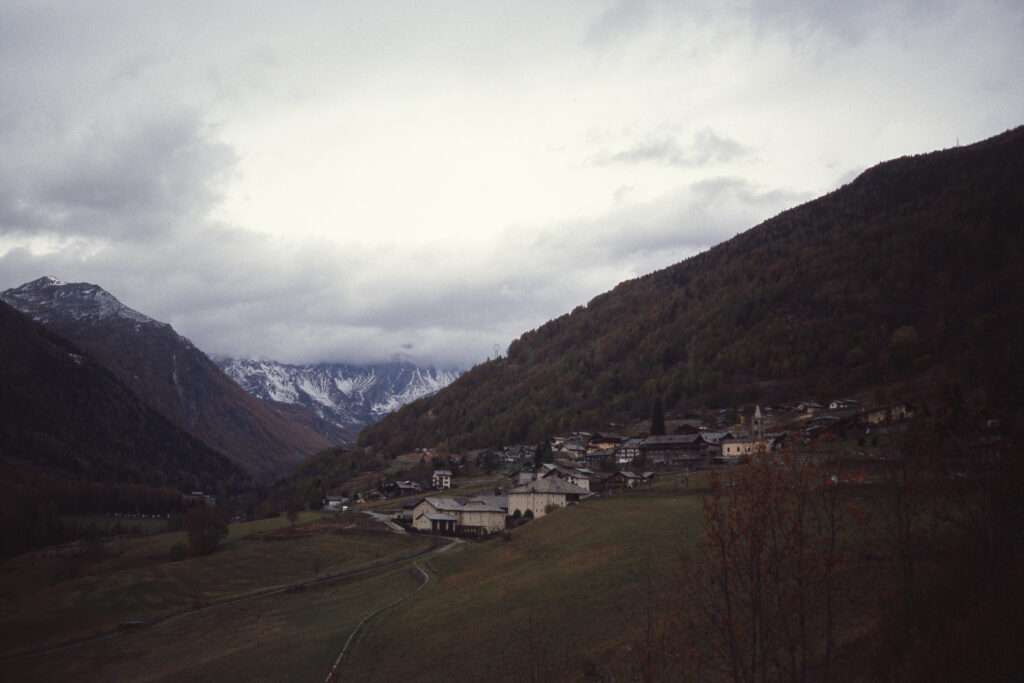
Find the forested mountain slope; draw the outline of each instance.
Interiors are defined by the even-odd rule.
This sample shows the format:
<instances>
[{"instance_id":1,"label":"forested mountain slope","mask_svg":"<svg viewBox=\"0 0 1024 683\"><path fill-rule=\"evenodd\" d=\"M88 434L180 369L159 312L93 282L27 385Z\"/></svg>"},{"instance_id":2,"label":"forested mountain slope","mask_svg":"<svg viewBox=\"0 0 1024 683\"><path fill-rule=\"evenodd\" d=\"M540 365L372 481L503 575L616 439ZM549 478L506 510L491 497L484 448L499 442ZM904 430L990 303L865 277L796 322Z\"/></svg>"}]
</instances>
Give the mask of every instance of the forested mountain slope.
<instances>
[{"instance_id":1,"label":"forested mountain slope","mask_svg":"<svg viewBox=\"0 0 1024 683\"><path fill-rule=\"evenodd\" d=\"M512 342L507 357L481 364L434 396L409 405L363 432L360 443L393 453L415 446L437 445L464 448L538 439L571 428L604 428L610 420L643 418L654 396L662 394L669 409L687 406L720 406L741 401L825 397L918 378L967 382L995 405L1013 405L1020 392L1022 334L1019 295L1024 285L1024 128L1018 128L978 144L893 160L873 167L842 188L786 212L685 261L621 285Z\"/></svg>"},{"instance_id":2,"label":"forested mountain slope","mask_svg":"<svg viewBox=\"0 0 1024 683\"><path fill-rule=\"evenodd\" d=\"M180 429L138 399L135 394L89 354L0 301L0 415L0 464L4 486L31 481L36 478L112 483L128 483L185 490L218 490L248 483L248 477L226 457Z\"/></svg>"},{"instance_id":3,"label":"forested mountain slope","mask_svg":"<svg viewBox=\"0 0 1024 683\"><path fill-rule=\"evenodd\" d=\"M87 283L67 283L44 277L0 294L2 299L90 353L92 357L108 368L141 399L176 425L221 452L255 478L267 481L290 472L304 457L330 446L332 441L314 428L312 413L305 421L296 420L291 406L280 407L250 395L228 377L204 353L167 324L152 319L126 306L98 285Z\"/></svg>"}]
</instances>

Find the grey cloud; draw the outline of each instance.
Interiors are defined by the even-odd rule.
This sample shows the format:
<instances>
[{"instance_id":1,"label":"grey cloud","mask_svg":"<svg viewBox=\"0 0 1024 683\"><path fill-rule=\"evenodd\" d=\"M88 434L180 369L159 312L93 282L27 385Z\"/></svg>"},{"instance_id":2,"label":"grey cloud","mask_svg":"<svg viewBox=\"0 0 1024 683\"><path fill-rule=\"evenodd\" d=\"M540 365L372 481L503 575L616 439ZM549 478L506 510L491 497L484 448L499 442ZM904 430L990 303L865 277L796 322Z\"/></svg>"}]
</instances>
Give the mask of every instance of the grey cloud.
<instances>
[{"instance_id":1,"label":"grey cloud","mask_svg":"<svg viewBox=\"0 0 1024 683\"><path fill-rule=\"evenodd\" d=\"M350 245L283 245L274 240L223 226L205 225L156 243L126 242L107 245L88 257L77 247L39 256L17 248L0 257L0 287L13 286L47 272L65 280L97 281L135 309L169 322L207 352L302 362L327 360L370 361L387 359L398 353L439 364L464 366L481 359L523 332L578 306L621 281L682 259L766 218L802 196L762 190L736 178L720 178L688 185L651 202L624 205L601 218L549 226L545 231L506 231L488 258L468 260L455 244L436 248L359 249Z\"/></svg>"},{"instance_id":2,"label":"grey cloud","mask_svg":"<svg viewBox=\"0 0 1024 683\"><path fill-rule=\"evenodd\" d=\"M132 307L169 322L207 351L293 361L386 359L398 352L440 362L464 364L484 358L501 344L624 280L680 260L807 198L803 193L761 188L739 178L714 178L682 186L651 202L634 200L651 189L630 173L643 164L720 173L736 169L715 167L749 159L750 148L710 128L723 98L732 109L764 106L763 127L786 126L785 108L808 105L806 93L786 100L791 89L819 96L826 83L850 97L902 98L904 85L943 66L958 86L977 83L976 73L1012 85L1022 59L1018 40L1024 5L1007 1L958 7L957 19L981 17L955 55L971 59L933 58L945 33L915 35L913 28L948 18L953 3L809 2L754 0L736 5L710 0L683 3L650 1L612 3L596 16L565 5L542 4L499 16L486 2L419 15L400 6L369 10L357 4L266 5L257 13L244 3L70 3L55 9L0 3L0 285L4 289L45 274L100 283ZM825 81L802 80L789 73L744 84L756 92L737 93L726 84L693 107L690 138L660 128L647 137L606 140L592 164L627 168L609 214L504 233L488 256L468 257L459 244L363 248L350 242L294 243L211 221L222 180L237 168L234 153L209 126L223 119L278 116L321 90L354 101L392 89L399 109L405 84L451 87L477 79L498 91L514 83L535 81L541 93L590 90L641 91L681 92L705 64L719 77L745 74L750 58L807 71L806 50L839 58ZM850 140L873 139L905 112L940 111L978 137L1004 128L1020 111L1019 89L1005 87L980 97L940 85L941 97L906 100L920 108L886 109L885 120L867 120ZM925 66L905 67L895 82L877 67L899 59L908 40ZM640 109L607 124L616 130L645 125ZM878 158L864 159L838 155L836 171ZM823 106L822 127L848 125ZM618 74L603 82L592 71L596 61ZM824 138L794 131L793 139L812 146ZM891 134L906 146L920 143L901 129ZM760 141L749 122L742 139ZM39 251L22 246L37 239L48 243ZM877 35L899 36L879 45L869 41ZM984 41L995 23L1006 33ZM577 54L580 32L590 52ZM864 43L865 50L836 50Z\"/></svg>"},{"instance_id":3,"label":"grey cloud","mask_svg":"<svg viewBox=\"0 0 1024 683\"><path fill-rule=\"evenodd\" d=\"M12 144L12 153L0 161L0 181L5 189L0 194L0 234L87 236L117 240L153 238L202 219L218 200L220 183L232 169L236 159L231 147L210 140L198 115L184 112L165 114L157 119L128 122L114 118L93 121L73 133L61 135L57 130L40 151Z\"/></svg>"},{"instance_id":4,"label":"grey cloud","mask_svg":"<svg viewBox=\"0 0 1024 683\"><path fill-rule=\"evenodd\" d=\"M703 166L714 163L724 163L738 159L750 154L749 148L730 138L719 135L712 130L706 128L697 132L689 144L681 145L674 136L664 135L650 136L643 140L632 144L616 152L607 152L597 155L593 161L595 165L650 163L687 168Z\"/></svg>"},{"instance_id":5,"label":"grey cloud","mask_svg":"<svg viewBox=\"0 0 1024 683\"><path fill-rule=\"evenodd\" d=\"M644 0L619 0L614 4L610 6L588 25L584 34L584 44L593 47L604 47L621 39L626 36L640 32L649 25L652 17L649 4Z\"/></svg>"}]
</instances>

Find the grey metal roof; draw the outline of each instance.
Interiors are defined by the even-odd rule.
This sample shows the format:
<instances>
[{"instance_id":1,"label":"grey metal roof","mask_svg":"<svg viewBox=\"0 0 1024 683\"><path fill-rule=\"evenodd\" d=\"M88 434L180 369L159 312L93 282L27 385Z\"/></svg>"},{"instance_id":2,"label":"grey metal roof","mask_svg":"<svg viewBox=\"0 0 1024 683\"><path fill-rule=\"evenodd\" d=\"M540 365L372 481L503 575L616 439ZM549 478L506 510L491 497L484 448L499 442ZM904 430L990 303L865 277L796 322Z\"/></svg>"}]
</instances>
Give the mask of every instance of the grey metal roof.
<instances>
[{"instance_id":1,"label":"grey metal roof","mask_svg":"<svg viewBox=\"0 0 1024 683\"><path fill-rule=\"evenodd\" d=\"M442 513L424 513L419 517L425 517L429 520L434 521L452 521L457 522L459 518L455 515Z\"/></svg>"},{"instance_id":2,"label":"grey metal roof","mask_svg":"<svg viewBox=\"0 0 1024 683\"><path fill-rule=\"evenodd\" d=\"M564 480L559 478L543 478L515 488L508 492L511 494L524 493L545 493L574 495L587 495L587 491Z\"/></svg>"},{"instance_id":3,"label":"grey metal roof","mask_svg":"<svg viewBox=\"0 0 1024 683\"><path fill-rule=\"evenodd\" d=\"M642 443L643 446L663 446L674 445L693 444L702 438L700 433L692 434L670 435L649 436Z\"/></svg>"},{"instance_id":4,"label":"grey metal roof","mask_svg":"<svg viewBox=\"0 0 1024 683\"><path fill-rule=\"evenodd\" d=\"M463 506L462 502L455 498L451 497L428 497L423 500L428 502L436 509L440 511L457 511L461 510Z\"/></svg>"},{"instance_id":5,"label":"grey metal roof","mask_svg":"<svg viewBox=\"0 0 1024 683\"><path fill-rule=\"evenodd\" d=\"M718 444L725 440L733 437L732 432L726 431L706 431L701 433L702 438L707 442L713 444Z\"/></svg>"}]
</instances>

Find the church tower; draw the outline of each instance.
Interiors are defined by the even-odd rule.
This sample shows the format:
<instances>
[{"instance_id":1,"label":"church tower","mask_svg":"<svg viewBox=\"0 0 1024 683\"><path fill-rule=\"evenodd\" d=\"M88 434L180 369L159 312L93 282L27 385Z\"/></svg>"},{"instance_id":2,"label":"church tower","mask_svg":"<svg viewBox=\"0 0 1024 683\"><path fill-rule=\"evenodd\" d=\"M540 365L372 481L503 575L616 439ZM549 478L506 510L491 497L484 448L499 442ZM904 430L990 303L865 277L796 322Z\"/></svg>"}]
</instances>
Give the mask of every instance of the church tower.
<instances>
[{"instance_id":1,"label":"church tower","mask_svg":"<svg viewBox=\"0 0 1024 683\"><path fill-rule=\"evenodd\" d=\"M765 421L759 404L756 405L753 417L753 436L756 441L764 441L764 437L765 433L764 426Z\"/></svg>"}]
</instances>

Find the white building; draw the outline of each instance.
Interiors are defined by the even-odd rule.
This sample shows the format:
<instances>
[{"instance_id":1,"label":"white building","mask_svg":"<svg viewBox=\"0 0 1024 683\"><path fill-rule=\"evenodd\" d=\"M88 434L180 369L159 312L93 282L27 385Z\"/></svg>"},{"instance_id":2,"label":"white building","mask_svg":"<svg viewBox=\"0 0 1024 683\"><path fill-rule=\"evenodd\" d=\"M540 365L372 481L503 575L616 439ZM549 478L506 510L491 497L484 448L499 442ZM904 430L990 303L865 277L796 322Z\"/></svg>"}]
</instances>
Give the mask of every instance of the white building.
<instances>
[{"instance_id":1,"label":"white building","mask_svg":"<svg viewBox=\"0 0 1024 683\"><path fill-rule=\"evenodd\" d=\"M510 490L508 494L508 513L514 517L538 518L545 515L549 506L563 507L579 501L582 496L588 495L587 491L560 478L552 476L539 479L522 486Z\"/></svg>"},{"instance_id":2,"label":"white building","mask_svg":"<svg viewBox=\"0 0 1024 683\"><path fill-rule=\"evenodd\" d=\"M415 529L426 532L467 535L484 535L505 529L507 506L507 499L503 496L481 496L465 499L450 497L427 497L418 502L412 512L412 522Z\"/></svg>"},{"instance_id":3,"label":"white building","mask_svg":"<svg viewBox=\"0 0 1024 683\"><path fill-rule=\"evenodd\" d=\"M440 490L449 489L452 487L453 473L449 470L434 470L432 478L432 485L434 489Z\"/></svg>"}]
</instances>

